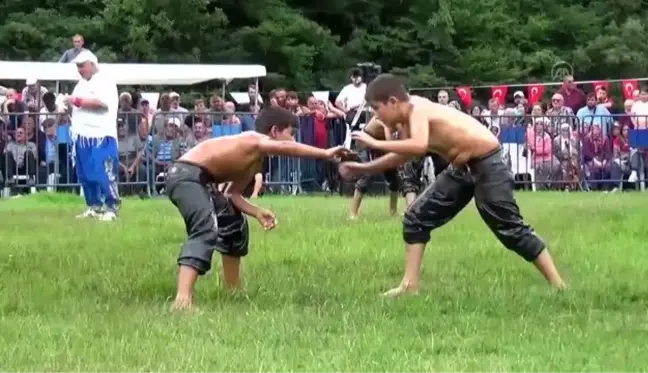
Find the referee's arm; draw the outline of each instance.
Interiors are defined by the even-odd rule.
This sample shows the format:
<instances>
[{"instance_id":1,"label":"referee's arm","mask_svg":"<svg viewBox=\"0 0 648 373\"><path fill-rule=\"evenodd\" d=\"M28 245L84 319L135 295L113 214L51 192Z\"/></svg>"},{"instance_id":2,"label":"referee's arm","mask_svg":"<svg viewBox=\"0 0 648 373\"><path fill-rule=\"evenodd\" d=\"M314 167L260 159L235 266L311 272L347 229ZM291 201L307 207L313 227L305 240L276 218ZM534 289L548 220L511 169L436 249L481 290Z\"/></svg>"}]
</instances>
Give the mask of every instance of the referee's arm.
<instances>
[{"instance_id":1,"label":"referee's arm","mask_svg":"<svg viewBox=\"0 0 648 373\"><path fill-rule=\"evenodd\" d=\"M73 97L72 100L81 99L78 106L85 109L107 111L109 107L118 107L118 92L116 83L103 80L95 82L96 86L96 98Z\"/></svg>"}]
</instances>

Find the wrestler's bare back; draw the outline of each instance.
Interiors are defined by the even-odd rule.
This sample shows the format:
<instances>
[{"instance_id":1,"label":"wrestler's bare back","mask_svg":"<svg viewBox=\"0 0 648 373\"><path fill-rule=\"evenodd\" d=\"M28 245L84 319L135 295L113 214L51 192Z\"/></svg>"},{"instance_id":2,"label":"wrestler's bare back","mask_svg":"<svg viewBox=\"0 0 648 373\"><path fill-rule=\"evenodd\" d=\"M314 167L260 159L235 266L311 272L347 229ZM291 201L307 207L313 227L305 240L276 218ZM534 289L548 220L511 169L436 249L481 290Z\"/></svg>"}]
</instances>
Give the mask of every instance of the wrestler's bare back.
<instances>
[{"instance_id":1,"label":"wrestler's bare back","mask_svg":"<svg viewBox=\"0 0 648 373\"><path fill-rule=\"evenodd\" d=\"M210 139L200 143L196 146L180 157L179 161L185 161L201 167L207 170L213 177L215 183L221 183L239 181L242 179L251 180L258 171L261 170L264 154L259 151L259 142L268 137L253 131L249 131L238 135Z\"/></svg>"},{"instance_id":2,"label":"wrestler's bare back","mask_svg":"<svg viewBox=\"0 0 648 373\"><path fill-rule=\"evenodd\" d=\"M445 158L454 165L465 165L470 159L479 158L492 152L500 146L498 139L483 125L470 116L449 106L438 104L419 96L410 96L409 102L412 106L411 113L415 111L423 111L428 118L429 132L428 148L429 152L437 153ZM410 123L404 123L403 134L408 138Z\"/></svg>"}]
</instances>

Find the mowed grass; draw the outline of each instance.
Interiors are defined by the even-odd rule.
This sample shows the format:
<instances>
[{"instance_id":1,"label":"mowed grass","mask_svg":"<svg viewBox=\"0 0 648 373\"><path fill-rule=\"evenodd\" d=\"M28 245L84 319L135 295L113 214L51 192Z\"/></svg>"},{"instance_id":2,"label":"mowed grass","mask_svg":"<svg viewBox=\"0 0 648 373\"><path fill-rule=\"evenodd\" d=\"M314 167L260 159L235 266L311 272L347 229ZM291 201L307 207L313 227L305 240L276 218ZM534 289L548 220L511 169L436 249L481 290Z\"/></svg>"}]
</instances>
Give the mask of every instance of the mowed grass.
<instances>
[{"instance_id":1,"label":"mowed grass","mask_svg":"<svg viewBox=\"0 0 648 373\"><path fill-rule=\"evenodd\" d=\"M79 196L42 195L0 202L0 370L9 371L643 371L648 370L648 194L606 194L522 193L517 196L525 217L549 243L556 261L572 288L566 293L551 292L532 266L502 247L481 221L472 204L452 222L434 233L425 258L422 295L394 300L383 299L378 294L399 283L404 263L400 218L388 216L385 198L366 199L359 221L347 221L348 200L335 197L268 197L259 202L277 212L279 226L266 234L253 221L250 254L244 261L244 294L224 293L219 277L220 259L215 257L215 271L200 279L197 292L198 313L174 314L168 311L175 289L176 256L184 239L183 222L168 200L126 200L118 223L74 220L73 216L84 208Z\"/></svg>"}]
</instances>

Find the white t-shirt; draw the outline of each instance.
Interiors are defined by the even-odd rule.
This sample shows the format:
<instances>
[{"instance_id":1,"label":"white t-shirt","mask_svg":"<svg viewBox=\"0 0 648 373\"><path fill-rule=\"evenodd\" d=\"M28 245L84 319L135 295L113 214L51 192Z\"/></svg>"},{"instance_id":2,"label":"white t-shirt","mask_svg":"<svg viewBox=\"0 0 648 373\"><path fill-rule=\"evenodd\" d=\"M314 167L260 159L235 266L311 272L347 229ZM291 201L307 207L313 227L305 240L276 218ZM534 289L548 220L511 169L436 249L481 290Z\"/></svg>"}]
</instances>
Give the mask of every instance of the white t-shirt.
<instances>
[{"instance_id":1,"label":"white t-shirt","mask_svg":"<svg viewBox=\"0 0 648 373\"><path fill-rule=\"evenodd\" d=\"M360 84L362 85L356 86L352 84L347 85L342 89L340 93L336 99L336 102L340 101L343 102L347 111L351 108L357 109L364 101L366 90L367 87L365 83Z\"/></svg>"},{"instance_id":2,"label":"white t-shirt","mask_svg":"<svg viewBox=\"0 0 648 373\"><path fill-rule=\"evenodd\" d=\"M93 138L112 137L117 139L117 118L119 102L119 97L116 82L112 79L99 72L89 80L81 79L75 87L72 96L76 97L97 99L107 106L108 111L97 111L74 107L72 114L71 121L72 126L71 130L74 136L81 136Z\"/></svg>"},{"instance_id":3,"label":"white t-shirt","mask_svg":"<svg viewBox=\"0 0 648 373\"><path fill-rule=\"evenodd\" d=\"M632 118L633 122L635 123L636 129L644 129L648 128L648 102L636 101L633 105L631 109L631 114L638 116Z\"/></svg>"}]
</instances>

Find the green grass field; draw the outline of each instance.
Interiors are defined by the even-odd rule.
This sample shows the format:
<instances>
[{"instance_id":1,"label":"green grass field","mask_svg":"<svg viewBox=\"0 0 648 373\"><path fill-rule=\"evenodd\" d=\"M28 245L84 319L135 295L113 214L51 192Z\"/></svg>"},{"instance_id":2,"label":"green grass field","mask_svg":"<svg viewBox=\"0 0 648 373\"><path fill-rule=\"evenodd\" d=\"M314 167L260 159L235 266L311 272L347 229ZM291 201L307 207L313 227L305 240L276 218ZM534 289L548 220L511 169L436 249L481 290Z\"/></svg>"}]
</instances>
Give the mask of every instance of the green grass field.
<instances>
[{"instance_id":1,"label":"green grass field","mask_svg":"<svg viewBox=\"0 0 648 373\"><path fill-rule=\"evenodd\" d=\"M553 293L530 265L502 247L481 221L472 203L457 219L434 234L425 259L422 294L417 297L386 300L378 295L398 283L402 269L401 219L388 216L386 199L368 199L357 222L346 220L348 201L335 197L267 197L260 202L276 211L279 224L275 231L265 233L253 222L250 254L244 261L245 293L232 295L221 290L219 275L220 259L214 260L216 271L199 280L196 314L179 314L168 312L174 289L176 256L184 239L183 223L168 200L126 200L119 222L78 221L72 217L83 209L80 197L47 195L0 201L0 370L9 371L648 371L648 194L594 194L535 193L517 195L525 217L549 243L556 260L571 287L566 293Z\"/></svg>"}]
</instances>

